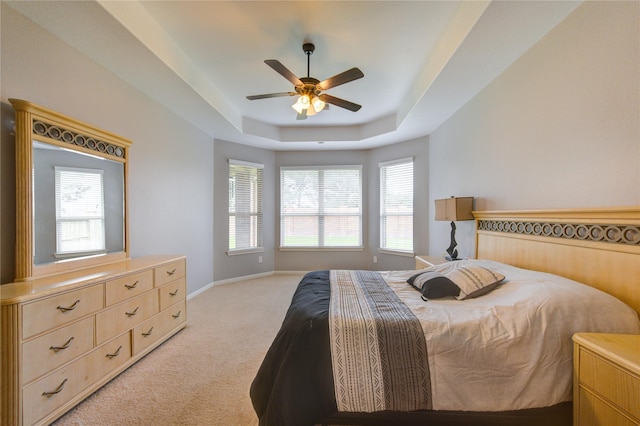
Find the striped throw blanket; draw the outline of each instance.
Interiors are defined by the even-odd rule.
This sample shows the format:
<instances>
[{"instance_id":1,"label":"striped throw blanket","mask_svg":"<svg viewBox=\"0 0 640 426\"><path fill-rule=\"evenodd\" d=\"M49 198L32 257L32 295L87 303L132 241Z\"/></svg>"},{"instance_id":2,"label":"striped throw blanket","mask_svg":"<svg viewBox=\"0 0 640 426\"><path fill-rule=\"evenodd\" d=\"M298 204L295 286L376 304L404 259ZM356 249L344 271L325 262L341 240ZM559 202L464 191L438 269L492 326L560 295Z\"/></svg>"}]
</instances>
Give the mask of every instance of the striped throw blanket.
<instances>
[{"instance_id":1,"label":"striped throw blanket","mask_svg":"<svg viewBox=\"0 0 640 426\"><path fill-rule=\"evenodd\" d=\"M425 337L420 323L409 309L388 286L380 274L372 271L342 270L330 270L331 297L329 309L329 327L336 402L339 411L354 412L371 412L385 410L412 411L432 408L431 387Z\"/></svg>"}]
</instances>

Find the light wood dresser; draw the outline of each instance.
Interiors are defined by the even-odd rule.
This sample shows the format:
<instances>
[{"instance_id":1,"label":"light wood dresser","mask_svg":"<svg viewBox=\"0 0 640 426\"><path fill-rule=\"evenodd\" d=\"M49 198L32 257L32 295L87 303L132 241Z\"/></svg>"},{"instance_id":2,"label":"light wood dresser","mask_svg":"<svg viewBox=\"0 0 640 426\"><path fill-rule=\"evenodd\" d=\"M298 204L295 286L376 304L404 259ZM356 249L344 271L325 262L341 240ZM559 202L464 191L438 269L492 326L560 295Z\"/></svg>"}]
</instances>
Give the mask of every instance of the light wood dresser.
<instances>
[{"instance_id":1,"label":"light wood dresser","mask_svg":"<svg viewBox=\"0 0 640 426\"><path fill-rule=\"evenodd\" d=\"M4 285L0 287L1 352L1 400L0 424L8 426L49 424L185 326L187 321L186 300L186 258L182 256L149 256L129 259L88 269Z\"/></svg>"},{"instance_id":2,"label":"light wood dresser","mask_svg":"<svg viewBox=\"0 0 640 426\"><path fill-rule=\"evenodd\" d=\"M640 425L640 335L603 334L593 333L579 333L573 336L574 346L574 425L587 426L623 426Z\"/></svg>"}]
</instances>

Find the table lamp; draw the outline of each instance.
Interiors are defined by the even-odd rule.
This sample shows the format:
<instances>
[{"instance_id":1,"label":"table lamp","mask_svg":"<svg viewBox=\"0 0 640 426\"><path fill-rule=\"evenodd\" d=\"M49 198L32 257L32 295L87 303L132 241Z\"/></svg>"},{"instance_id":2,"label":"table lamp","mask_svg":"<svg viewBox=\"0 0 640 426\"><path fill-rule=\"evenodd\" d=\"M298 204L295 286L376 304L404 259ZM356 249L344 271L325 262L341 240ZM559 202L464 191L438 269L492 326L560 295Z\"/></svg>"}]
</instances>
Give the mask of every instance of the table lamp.
<instances>
[{"instance_id":1,"label":"table lamp","mask_svg":"<svg viewBox=\"0 0 640 426\"><path fill-rule=\"evenodd\" d=\"M455 221L469 220L473 220L474 218L472 214L473 204L473 197L450 197L450 198L435 200L435 221L451 221L451 241L450 245L446 251L448 253L447 260L458 260L458 253L456 249L457 243L455 240L455 229L456 231Z\"/></svg>"}]
</instances>

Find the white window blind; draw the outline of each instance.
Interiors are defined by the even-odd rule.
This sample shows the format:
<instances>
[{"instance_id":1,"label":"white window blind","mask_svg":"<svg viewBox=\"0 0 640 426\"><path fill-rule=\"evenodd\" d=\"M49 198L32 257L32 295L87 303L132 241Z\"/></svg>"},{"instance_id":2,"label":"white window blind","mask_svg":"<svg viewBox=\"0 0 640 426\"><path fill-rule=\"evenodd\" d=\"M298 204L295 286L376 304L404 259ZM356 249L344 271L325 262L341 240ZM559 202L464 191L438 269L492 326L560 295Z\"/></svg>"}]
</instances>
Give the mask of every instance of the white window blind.
<instances>
[{"instance_id":1,"label":"white window blind","mask_svg":"<svg viewBox=\"0 0 640 426\"><path fill-rule=\"evenodd\" d=\"M380 163L380 244L380 248L389 250L411 252L413 251L413 158L398 160Z\"/></svg>"},{"instance_id":2,"label":"white window blind","mask_svg":"<svg viewBox=\"0 0 640 426\"><path fill-rule=\"evenodd\" d=\"M263 170L264 166L260 164L230 159L229 164L229 251L251 249L262 247L262 227L263 217L262 206L263 184Z\"/></svg>"},{"instance_id":3,"label":"white window blind","mask_svg":"<svg viewBox=\"0 0 640 426\"><path fill-rule=\"evenodd\" d=\"M292 167L281 167L281 247L285 248L306 247L317 248L362 247L362 166Z\"/></svg>"},{"instance_id":4,"label":"white window blind","mask_svg":"<svg viewBox=\"0 0 640 426\"><path fill-rule=\"evenodd\" d=\"M105 250L105 225L104 202L103 170L62 167L55 167L56 232L56 255L100 252Z\"/></svg>"}]
</instances>

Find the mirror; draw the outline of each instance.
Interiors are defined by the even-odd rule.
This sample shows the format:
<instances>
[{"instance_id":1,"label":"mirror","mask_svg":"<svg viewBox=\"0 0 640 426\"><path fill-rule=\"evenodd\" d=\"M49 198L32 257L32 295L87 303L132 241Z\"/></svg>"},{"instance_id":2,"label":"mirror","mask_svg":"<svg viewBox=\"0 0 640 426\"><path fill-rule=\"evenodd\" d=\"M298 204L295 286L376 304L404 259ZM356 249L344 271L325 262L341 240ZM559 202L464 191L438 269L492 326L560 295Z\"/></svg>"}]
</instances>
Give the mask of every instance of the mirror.
<instances>
[{"instance_id":1,"label":"mirror","mask_svg":"<svg viewBox=\"0 0 640 426\"><path fill-rule=\"evenodd\" d=\"M92 267L128 258L128 234L126 200L127 155L130 141L26 101L10 99L16 113L16 281Z\"/></svg>"},{"instance_id":2,"label":"mirror","mask_svg":"<svg viewBox=\"0 0 640 426\"><path fill-rule=\"evenodd\" d=\"M124 251L124 167L122 163L40 142L33 140L33 199L34 221L34 265L40 265L64 260Z\"/></svg>"}]
</instances>

